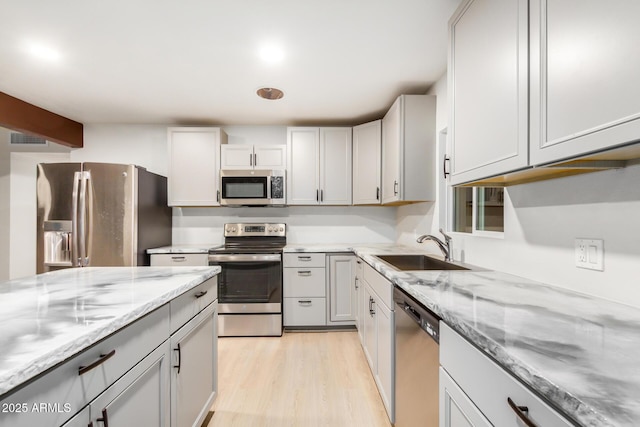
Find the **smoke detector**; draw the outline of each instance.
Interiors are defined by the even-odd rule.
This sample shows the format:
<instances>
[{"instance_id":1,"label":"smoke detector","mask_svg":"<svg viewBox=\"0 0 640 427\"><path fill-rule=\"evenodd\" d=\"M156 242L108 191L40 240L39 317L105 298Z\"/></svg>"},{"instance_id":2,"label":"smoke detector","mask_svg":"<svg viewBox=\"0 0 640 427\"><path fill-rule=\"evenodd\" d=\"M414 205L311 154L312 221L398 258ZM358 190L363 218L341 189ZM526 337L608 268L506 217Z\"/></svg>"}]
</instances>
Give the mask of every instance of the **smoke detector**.
<instances>
[{"instance_id":1,"label":"smoke detector","mask_svg":"<svg viewBox=\"0 0 640 427\"><path fill-rule=\"evenodd\" d=\"M263 88L258 89L256 93L260 97L269 100L276 100L281 99L284 95L283 91L280 90L276 88L263 87Z\"/></svg>"}]
</instances>

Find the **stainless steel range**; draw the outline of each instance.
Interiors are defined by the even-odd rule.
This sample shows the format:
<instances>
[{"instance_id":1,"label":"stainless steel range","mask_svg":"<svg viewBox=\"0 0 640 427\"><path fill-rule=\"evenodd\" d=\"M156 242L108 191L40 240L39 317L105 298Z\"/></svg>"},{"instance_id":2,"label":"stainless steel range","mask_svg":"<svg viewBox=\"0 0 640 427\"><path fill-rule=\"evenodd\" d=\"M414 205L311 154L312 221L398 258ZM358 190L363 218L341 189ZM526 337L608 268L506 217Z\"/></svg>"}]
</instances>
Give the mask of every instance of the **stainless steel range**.
<instances>
[{"instance_id":1,"label":"stainless steel range","mask_svg":"<svg viewBox=\"0 0 640 427\"><path fill-rule=\"evenodd\" d=\"M218 278L219 322L218 336L282 336L282 252L286 242L286 225L269 223L231 223L224 226L225 247L209 250L209 265L217 265L223 268Z\"/></svg>"}]
</instances>

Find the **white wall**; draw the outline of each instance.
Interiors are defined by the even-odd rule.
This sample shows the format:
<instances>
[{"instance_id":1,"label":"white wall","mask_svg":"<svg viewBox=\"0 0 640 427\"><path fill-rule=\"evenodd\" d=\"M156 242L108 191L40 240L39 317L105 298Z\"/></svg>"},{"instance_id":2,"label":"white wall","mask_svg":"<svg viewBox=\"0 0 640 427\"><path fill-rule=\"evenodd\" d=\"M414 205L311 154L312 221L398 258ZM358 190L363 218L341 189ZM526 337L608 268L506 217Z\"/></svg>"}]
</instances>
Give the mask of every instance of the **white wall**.
<instances>
[{"instance_id":1,"label":"white wall","mask_svg":"<svg viewBox=\"0 0 640 427\"><path fill-rule=\"evenodd\" d=\"M472 236L453 232L454 259L505 272L640 307L640 289L637 278L637 268L640 263L640 223L637 219L640 209L640 165L618 170L606 171L509 187L505 192L505 231L503 239ZM438 213L441 196L435 205L425 203L397 208L398 242L416 246L433 253L439 252L433 243L417 244L414 240L415 232L437 234L439 225ZM574 239L579 237L605 239L605 272L578 269L574 263ZM445 75L432 90L438 95L438 131L446 126L447 107Z\"/></svg>"},{"instance_id":2,"label":"white wall","mask_svg":"<svg viewBox=\"0 0 640 427\"><path fill-rule=\"evenodd\" d=\"M284 208L173 208L173 244L223 243L223 225L228 222L282 222L288 225L287 243L391 243L395 241L396 207L313 207L293 206Z\"/></svg>"}]
</instances>

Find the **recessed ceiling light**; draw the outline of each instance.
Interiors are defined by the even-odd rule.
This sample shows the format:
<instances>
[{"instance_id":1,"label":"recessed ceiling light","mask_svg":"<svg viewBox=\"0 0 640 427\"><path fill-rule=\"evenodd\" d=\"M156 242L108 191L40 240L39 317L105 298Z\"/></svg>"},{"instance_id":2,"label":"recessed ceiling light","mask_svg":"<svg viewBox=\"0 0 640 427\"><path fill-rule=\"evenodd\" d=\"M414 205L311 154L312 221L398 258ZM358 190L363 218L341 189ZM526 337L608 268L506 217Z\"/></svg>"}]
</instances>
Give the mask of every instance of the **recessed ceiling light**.
<instances>
[{"instance_id":1,"label":"recessed ceiling light","mask_svg":"<svg viewBox=\"0 0 640 427\"><path fill-rule=\"evenodd\" d=\"M35 42L30 42L27 47L27 51L35 58L51 62L55 62L60 60L61 56L59 52L51 47L41 43Z\"/></svg>"},{"instance_id":2,"label":"recessed ceiling light","mask_svg":"<svg viewBox=\"0 0 640 427\"><path fill-rule=\"evenodd\" d=\"M260 58L264 61L269 64L275 64L280 63L284 59L285 55L284 49L280 46L276 44L266 44L261 47L259 52Z\"/></svg>"},{"instance_id":3,"label":"recessed ceiling light","mask_svg":"<svg viewBox=\"0 0 640 427\"><path fill-rule=\"evenodd\" d=\"M269 100L276 100L281 99L284 95L283 91L280 90L276 88L271 88L265 87L257 90L256 94L262 98Z\"/></svg>"}]
</instances>

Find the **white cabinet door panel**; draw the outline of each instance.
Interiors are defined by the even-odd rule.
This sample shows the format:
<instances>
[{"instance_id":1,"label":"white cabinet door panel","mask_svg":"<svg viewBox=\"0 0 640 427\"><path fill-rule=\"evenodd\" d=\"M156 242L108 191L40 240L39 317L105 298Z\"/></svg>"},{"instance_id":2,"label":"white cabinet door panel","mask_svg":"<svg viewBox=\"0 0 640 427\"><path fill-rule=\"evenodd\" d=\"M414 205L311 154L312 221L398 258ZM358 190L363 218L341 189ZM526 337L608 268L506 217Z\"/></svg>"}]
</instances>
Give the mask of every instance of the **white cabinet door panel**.
<instances>
[{"instance_id":1,"label":"white cabinet door panel","mask_svg":"<svg viewBox=\"0 0 640 427\"><path fill-rule=\"evenodd\" d=\"M493 427L493 425L484 417L480 411L463 391L457 385L446 372L443 368L439 368L439 393L440 397L439 410L439 427Z\"/></svg>"},{"instance_id":2,"label":"white cabinet door panel","mask_svg":"<svg viewBox=\"0 0 640 427\"><path fill-rule=\"evenodd\" d=\"M381 119L376 121L353 127L353 205L380 204L381 180Z\"/></svg>"},{"instance_id":3,"label":"white cabinet door panel","mask_svg":"<svg viewBox=\"0 0 640 427\"><path fill-rule=\"evenodd\" d=\"M450 20L449 91L450 102L449 133L451 143L451 183L456 184L522 168L528 166L528 2L524 0L466 0Z\"/></svg>"},{"instance_id":4,"label":"white cabinet door panel","mask_svg":"<svg viewBox=\"0 0 640 427\"><path fill-rule=\"evenodd\" d=\"M640 27L637 22L640 11L640 3L633 0L610 2L584 2L577 0L558 1L534 0L531 7L531 88L532 100L531 123L531 164L543 164L637 140L640 133L640 86L637 81L640 70L640 58L637 53L640 42Z\"/></svg>"},{"instance_id":5,"label":"white cabinet door panel","mask_svg":"<svg viewBox=\"0 0 640 427\"><path fill-rule=\"evenodd\" d=\"M328 255L329 263L329 323L336 323L353 324L356 317L356 295L354 283L355 279L355 256L351 255Z\"/></svg>"},{"instance_id":6,"label":"white cabinet door panel","mask_svg":"<svg viewBox=\"0 0 640 427\"><path fill-rule=\"evenodd\" d=\"M352 197L352 128L320 128L320 189L321 193L320 200L322 204L335 205L350 205Z\"/></svg>"},{"instance_id":7,"label":"white cabinet door panel","mask_svg":"<svg viewBox=\"0 0 640 427\"><path fill-rule=\"evenodd\" d=\"M318 204L320 187L319 178L319 128L288 128L287 155L287 203L290 205L314 205Z\"/></svg>"},{"instance_id":8,"label":"white cabinet door panel","mask_svg":"<svg viewBox=\"0 0 640 427\"><path fill-rule=\"evenodd\" d=\"M221 147L221 169L251 169L253 166L253 145L232 144L228 144Z\"/></svg>"},{"instance_id":9,"label":"white cabinet door panel","mask_svg":"<svg viewBox=\"0 0 640 427\"><path fill-rule=\"evenodd\" d=\"M282 170L286 169L286 145L254 145L254 168L259 169L269 169Z\"/></svg>"}]
</instances>

